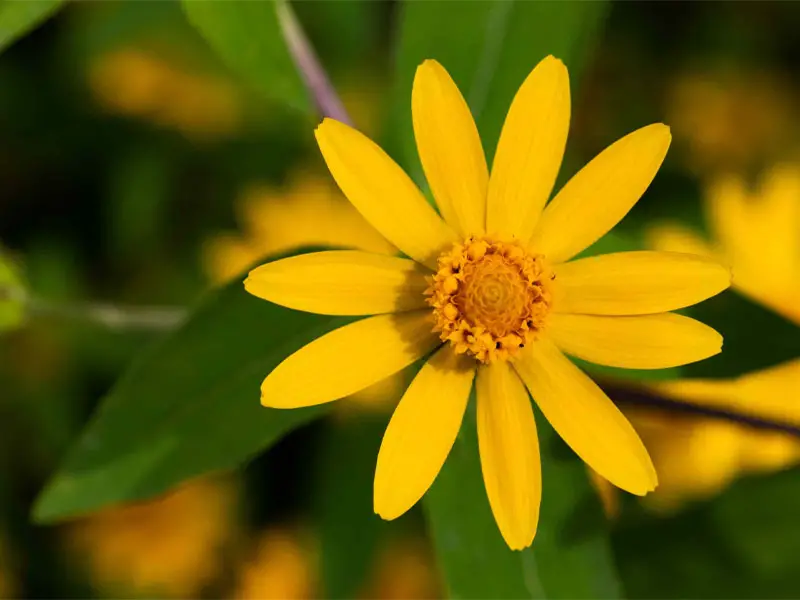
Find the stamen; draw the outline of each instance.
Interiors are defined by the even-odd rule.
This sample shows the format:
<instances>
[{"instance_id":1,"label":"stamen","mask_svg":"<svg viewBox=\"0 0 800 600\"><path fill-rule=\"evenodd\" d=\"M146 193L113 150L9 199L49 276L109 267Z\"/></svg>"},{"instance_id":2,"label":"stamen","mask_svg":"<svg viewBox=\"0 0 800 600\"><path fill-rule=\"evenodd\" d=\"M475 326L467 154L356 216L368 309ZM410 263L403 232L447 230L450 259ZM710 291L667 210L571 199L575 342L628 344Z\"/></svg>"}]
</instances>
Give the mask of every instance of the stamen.
<instances>
[{"instance_id":1,"label":"stamen","mask_svg":"<svg viewBox=\"0 0 800 600\"><path fill-rule=\"evenodd\" d=\"M431 284L426 293L429 297L427 301L433 308L435 328L443 341L449 341L457 352L469 354L484 363L509 359L528 343L532 342L543 325L551 303L551 295L548 287L552 274L547 268L542 256L530 254L517 242L504 242L486 238L471 237L441 255L438 260L438 270L431 278Z\"/></svg>"}]
</instances>

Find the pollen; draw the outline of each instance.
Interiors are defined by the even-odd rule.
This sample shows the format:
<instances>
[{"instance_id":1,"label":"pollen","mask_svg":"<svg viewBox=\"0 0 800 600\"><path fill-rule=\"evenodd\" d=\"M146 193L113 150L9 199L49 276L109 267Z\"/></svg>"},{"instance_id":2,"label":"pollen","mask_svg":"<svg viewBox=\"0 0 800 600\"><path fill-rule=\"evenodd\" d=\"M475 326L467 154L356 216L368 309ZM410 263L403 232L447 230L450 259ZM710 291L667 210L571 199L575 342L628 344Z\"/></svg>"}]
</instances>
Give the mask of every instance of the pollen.
<instances>
[{"instance_id":1,"label":"pollen","mask_svg":"<svg viewBox=\"0 0 800 600\"><path fill-rule=\"evenodd\" d=\"M471 237L461 243L457 243L438 258L437 272L430 278L430 286L426 291L427 301L434 310L434 331L439 333L442 340L450 342L457 353L466 353L485 363L512 358L522 348L535 340L537 334L542 328L551 304L550 282L552 277L542 256L529 253L518 242L506 242L480 237Z\"/></svg>"}]
</instances>

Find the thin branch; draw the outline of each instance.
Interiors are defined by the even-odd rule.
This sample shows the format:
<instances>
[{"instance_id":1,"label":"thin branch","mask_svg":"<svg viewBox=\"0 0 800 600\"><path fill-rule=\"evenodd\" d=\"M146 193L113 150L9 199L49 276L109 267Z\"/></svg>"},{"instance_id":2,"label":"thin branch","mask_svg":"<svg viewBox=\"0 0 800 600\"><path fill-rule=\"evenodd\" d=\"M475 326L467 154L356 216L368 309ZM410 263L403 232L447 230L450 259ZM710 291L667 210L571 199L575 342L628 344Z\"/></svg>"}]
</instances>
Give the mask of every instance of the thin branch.
<instances>
[{"instance_id":1,"label":"thin branch","mask_svg":"<svg viewBox=\"0 0 800 600\"><path fill-rule=\"evenodd\" d=\"M617 383L599 382L602 388L614 402L623 407L627 406L661 410L673 413L707 417L724 420L756 429L779 432L800 437L800 426L785 422L776 421L746 414L723 408L708 406L688 401L674 399L658 395L646 389L629 387Z\"/></svg>"},{"instance_id":2,"label":"thin branch","mask_svg":"<svg viewBox=\"0 0 800 600\"><path fill-rule=\"evenodd\" d=\"M10 300L21 304L29 315L35 317L52 318L90 323L116 331L138 330L165 331L174 329L184 321L187 315L186 309L177 307L135 306L93 302L84 304L67 304L57 303L30 295L17 287L0 287L0 300Z\"/></svg>"},{"instance_id":3,"label":"thin branch","mask_svg":"<svg viewBox=\"0 0 800 600\"><path fill-rule=\"evenodd\" d=\"M332 118L348 125L353 124L339 96L330 81L302 27L287 0L278 0L275 4L279 22L289 51L314 101L322 116Z\"/></svg>"}]
</instances>

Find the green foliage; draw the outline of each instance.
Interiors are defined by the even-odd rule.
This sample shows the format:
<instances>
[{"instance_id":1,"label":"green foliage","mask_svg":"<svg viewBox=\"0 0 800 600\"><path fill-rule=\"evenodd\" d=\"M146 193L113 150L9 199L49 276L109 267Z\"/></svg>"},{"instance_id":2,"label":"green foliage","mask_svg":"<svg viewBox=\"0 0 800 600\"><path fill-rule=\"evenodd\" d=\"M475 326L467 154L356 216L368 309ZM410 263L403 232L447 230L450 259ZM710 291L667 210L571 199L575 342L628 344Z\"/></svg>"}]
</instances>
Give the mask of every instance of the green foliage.
<instances>
[{"instance_id":1,"label":"green foliage","mask_svg":"<svg viewBox=\"0 0 800 600\"><path fill-rule=\"evenodd\" d=\"M54 14L63 4L63 0L25 0L21 1L11 0L0 0L0 53L5 49Z\"/></svg>"},{"instance_id":2,"label":"green foliage","mask_svg":"<svg viewBox=\"0 0 800 600\"><path fill-rule=\"evenodd\" d=\"M663 516L650 515L640 510L628 516L613 537L620 569L632 598L790 598L797 594L797 574L800 570L800 545L800 515L796 509L800 500L800 473L794 469L773 475L746 478L735 483L719 497L695 503L679 513Z\"/></svg>"},{"instance_id":3,"label":"green foliage","mask_svg":"<svg viewBox=\"0 0 800 600\"><path fill-rule=\"evenodd\" d=\"M24 307L20 299L21 295L25 293L23 283L11 261L0 249L0 333L18 326L24 320Z\"/></svg>"},{"instance_id":4,"label":"green foliage","mask_svg":"<svg viewBox=\"0 0 800 600\"><path fill-rule=\"evenodd\" d=\"M189 20L229 66L261 93L266 98L302 111L309 111L310 105L304 86L287 48L276 9L278 4L272 1L258 1L248 2L225 0L209 2L190 0L183 0L183 6Z\"/></svg>"},{"instance_id":5,"label":"green foliage","mask_svg":"<svg viewBox=\"0 0 800 600\"><path fill-rule=\"evenodd\" d=\"M284 358L318 336L348 321L288 310L248 295L238 280L221 290L210 294L193 313L186 324L168 336L137 363L118 382L59 471L39 498L33 514L38 521L52 521L95 510L110 504L148 497L169 489L187 478L207 472L235 467L269 447L284 434L322 414L327 406L285 411L263 408L259 402L259 383Z\"/></svg>"},{"instance_id":6,"label":"green foliage","mask_svg":"<svg viewBox=\"0 0 800 600\"><path fill-rule=\"evenodd\" d=\"M511 551L503 540L492 515L482 480L475 419L475 399L474 393L459 435L444 467L423 500L437 554L451 598L613 598L621 596L607 544L604 516L586 476L585 467L570 453L538 412L536 416L540 436L543 471L543 494L539 528L532 547L520 552Z\"/></svg>"}]
</instances>

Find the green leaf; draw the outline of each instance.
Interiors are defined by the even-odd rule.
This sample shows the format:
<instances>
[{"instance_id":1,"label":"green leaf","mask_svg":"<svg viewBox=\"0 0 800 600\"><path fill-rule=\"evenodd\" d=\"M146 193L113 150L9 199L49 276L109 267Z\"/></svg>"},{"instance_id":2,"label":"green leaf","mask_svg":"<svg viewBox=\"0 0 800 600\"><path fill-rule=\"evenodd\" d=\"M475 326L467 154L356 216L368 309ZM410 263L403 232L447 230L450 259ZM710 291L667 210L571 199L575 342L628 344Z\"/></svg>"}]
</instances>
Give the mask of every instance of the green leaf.
<instances>
[{"instance_id":1,"label":"green leaf","mask_svg":"<svg viewBox=\"0 0 800 600\"><path fill-rule=\"evenodd\" d=\"M40 521L51 521L89 512L110 504L149 497L166 490L187 478L211 471L236 467L278 440L282 435L324 413L330 405L294 410L263 409L259 401L259 386L264 377L284 358L318 336L353 319L327 317L289 310L246 294L240 281L235 281L227 287L211 294L178 330L169 335L119 380L58 472L35 504L34 517Z\"/></svg>"},{"instance_id":2,"label":"green leaf","mask_svg":"<svg viewBox=\"0 0 800 600\"><path fill-rule=\"evenodd\" d=\"M773 474L748 477L738 480L720 494L705 500L690 502L675 514L649 514L639 507L631 506L615 531L613 539L621 574L632 598L789 598L797 595L800 566L800 513L797 508L800 497L800 470L796 468Z\"/></svg>"},{"instance_id":3,"label":"green leaf","mask_svg":"<svg viewBox=\"0 0 800 600\"><path fill-rule=\"evenodd\" d=\"M314 506L320 553L321 596L327 598L355 598L371 572L383 522L374 514L372 502L372 488L376 461L382 437L387 424L388 415L358 415L350 414L336 420L322 438L318 452L317 483Z\"/></svg>"},{"instance_id":4,"label":"green leaf","mask_svg":"<svg viewBox=\"0 0 800 600\"><path fill-rule=\"evenodd\" d=\"M183 0L183 7L189 21L200 32L228 66L247 81L265 97L305 112L311 108L305 88L287 48L276 10L276 1L244 1L226 0L210 1Z\"/></svg>"},{"instance_id":5,"label":"green leaf","mask_svg":"<svg viewBox=\"0 0 800 600\"><path fill-rule=\"evenodd\" d=\"M440 564L452 598L615 598L620 596L606 537L604 517L595 493L590 486L584 466L569 453L540 414L536 414L541 446L543 470L543 497L538 531L532 547L520 552L510 550L503 540L492 515L482 478L478 448L474 393L458 438L442 470L423 500Z\"/></svg>"},{"instance_id":6,"label":"green leaf","mask_svg":"<svg viewBox=\"0 0 800 600\"><path fill-rule=\"evenodd\" d=\"M448 70L472 109L490 164L505 116L514 94L535 65L544 57L551 54L563 60L569 69L572 83L579 80L586 57L599 31L608 7L606 2L539 2L508 0L502 2L474 1L429 0L424 2L408 1L401 6L397 72L390 147L412 174L422 174L413 138L410 92L417 66L426 58L436 59Z\"/></svg>"},{"instance_id":7,"label":"green leaf","mask_svg":"<svg viewBox=\"0 0 800 600\"><path fill-rule=\"evenodd\" d=\"M22 281L8 257L0 249L0 332L12 329L20 325L24 319L24 308L21 299L25 292Z\"/></svg>"},{"instance_id":8,"label":"green leaf","mask_svg":"<svg viewBox=\"0 0 800 600\"><path fill-rule=\"evenodd\" d=\"M55 13L63 5L63 0L0 0L0 53L18 39L22 37Z\"/></svg>"}]
</instances>

